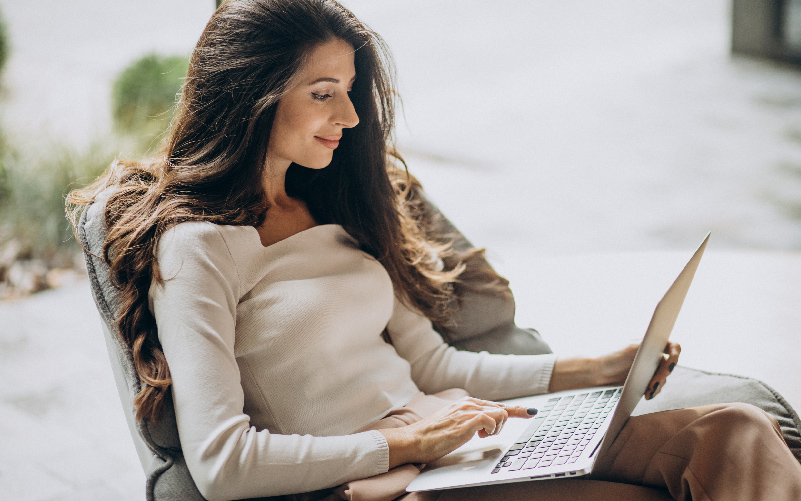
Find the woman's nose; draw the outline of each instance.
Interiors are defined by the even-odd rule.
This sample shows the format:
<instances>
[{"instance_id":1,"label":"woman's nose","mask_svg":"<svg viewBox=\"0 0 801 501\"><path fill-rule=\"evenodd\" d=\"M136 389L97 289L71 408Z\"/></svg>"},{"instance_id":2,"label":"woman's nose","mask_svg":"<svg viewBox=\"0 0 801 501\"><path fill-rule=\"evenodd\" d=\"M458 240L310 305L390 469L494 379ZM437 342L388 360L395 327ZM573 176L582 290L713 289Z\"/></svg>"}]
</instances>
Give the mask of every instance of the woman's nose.
<instances>
[{"instance_id":1,"label":"woman's nose","mask_svg":"<svg viewBox=\"0 0 801 501\"><path fill-rule=\"evenodd\" d=\"M355 110L355 108L349 96L347 96L342 100L340 105L337 109L337 114L335 118L337 124L346 128L351 128L356 126L359 122L359 118Z\"/></svg>"}]
</instances>

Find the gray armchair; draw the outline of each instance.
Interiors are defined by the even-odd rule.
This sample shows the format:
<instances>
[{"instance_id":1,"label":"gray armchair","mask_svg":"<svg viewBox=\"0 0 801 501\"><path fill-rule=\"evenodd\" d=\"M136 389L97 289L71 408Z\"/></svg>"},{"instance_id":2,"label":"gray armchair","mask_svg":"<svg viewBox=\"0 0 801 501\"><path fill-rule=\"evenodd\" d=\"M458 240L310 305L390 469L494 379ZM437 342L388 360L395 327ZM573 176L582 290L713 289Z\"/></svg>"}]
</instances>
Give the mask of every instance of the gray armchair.
<instances>
[{"instance_id":1,"label":"gray armchair","mask_svg":"<svg viewBox=\"0 0 801 501\"><path fill-rule=\"evenodd\" d=\"M110 280L108 266L101 257L106 231L103 208L109 193L104 193L84 211L78 226L78 236L83 246L94 299L103 322L103 330L125 416L146 478L146 500L203 500L192 479L183 457L172 404L168 405L162 420L157 423L135 420L133 400L140 388L140 382L133 365L131 351L123 344L114 326L114 319L120 303L117 292ZM759 406L777 418L785 438L796 457L801 461L801 421L796 413L780 395L760 381L742 377L709 373L678 367L671 377L671 382L657 399L642 402L634 414L712 403L743 401ZM514 323L515 304L510 292L506 294L473 291L462 294L462 307L457 314L456 327L440 329L444 339L458 348L476 351L485 350L496 353L535 354L550 353L550 347L535 330L518 328ZM471 244L443 217L439 231L456 236L456 248L465 248ZM481 256L467 266L488 266ZM437 211L436 207L426 201L429 211Z\"/></svg>"}]
</instances>

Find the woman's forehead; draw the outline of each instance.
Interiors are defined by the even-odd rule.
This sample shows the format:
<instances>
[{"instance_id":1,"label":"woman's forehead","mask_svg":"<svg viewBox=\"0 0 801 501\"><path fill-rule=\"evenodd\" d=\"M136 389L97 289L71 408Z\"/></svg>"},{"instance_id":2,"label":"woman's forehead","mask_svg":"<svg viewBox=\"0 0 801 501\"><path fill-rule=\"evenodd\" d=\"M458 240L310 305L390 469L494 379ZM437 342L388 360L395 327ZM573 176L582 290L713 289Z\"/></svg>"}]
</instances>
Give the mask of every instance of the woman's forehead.
<instances>
[{"instance_id":1,"label":"woman's forehead","mask_svg":"<svg viewBox=\"0 0 801 501\"><path fill-rule=\"evenodd\" d=\"M316 46L311 50L300 69L299 76L300 84L312 84L322 80L349 83L355 76L354 48L348 43L340 39L334 39Z\"/></svg>"}]
</instances>

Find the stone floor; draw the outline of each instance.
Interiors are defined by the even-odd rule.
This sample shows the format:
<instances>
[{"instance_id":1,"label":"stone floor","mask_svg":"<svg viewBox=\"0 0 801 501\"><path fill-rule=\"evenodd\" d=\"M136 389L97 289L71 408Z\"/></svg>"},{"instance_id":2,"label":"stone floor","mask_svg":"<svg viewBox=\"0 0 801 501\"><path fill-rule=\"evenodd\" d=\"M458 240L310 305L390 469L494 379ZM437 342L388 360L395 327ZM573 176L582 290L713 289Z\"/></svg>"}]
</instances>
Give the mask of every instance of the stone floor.
<instances>
[{"instance_id":1,"label":"stone floor","mask_svg":"<svg viewBox=\"0 0 801 501\"><path fill-rule=\"evenodd\" d=\"M144 478L122 412L100 328L100 323L86 279L58 289L40 293L27 299L0 303L0 421L3 430L0 434L0 498L11 500L140 500L144 498Z\"/></svg>"}]
</instances>

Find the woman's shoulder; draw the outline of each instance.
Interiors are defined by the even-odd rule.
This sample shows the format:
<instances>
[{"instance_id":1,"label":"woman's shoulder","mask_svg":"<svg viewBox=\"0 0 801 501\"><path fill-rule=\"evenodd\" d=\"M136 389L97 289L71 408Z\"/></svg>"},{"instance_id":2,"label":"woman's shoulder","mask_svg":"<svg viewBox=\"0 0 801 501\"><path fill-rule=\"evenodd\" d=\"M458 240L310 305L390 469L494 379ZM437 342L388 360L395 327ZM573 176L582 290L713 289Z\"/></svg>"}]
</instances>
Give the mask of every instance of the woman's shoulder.
<instances>
[{"instance_id":1,"label":"woman's shoulder","mask_svg":"<svg viewBox=\"0 0 801 501\"><path fill-rule=\"evenodd\" d=\"M198 242L212 242L221 238L227 241L237 242L242 241L244 242L252 240L254 235L257 235L255 228L249 226L235 225L226 225L218 224L206 221L186 221L174 225L165 232L161 239L168 237L177 241Z\"/></svg>"},{"instance_id":2,"label":"woman's shoulder","mask_svg":"<svg viewBox=\"0 0 801 501\"><path fill-rule=\"evenodd\" d=\"M158 254L160 258L167 254L177 253L183 256L192 255L203 255L207 256L220 255L226 255L231 258L240 253L232 250L240 250L250 247L259 242L256 230L248 226L222 225L204 221L187 221L175 225L168 229L161 237L158 244Z\"/></svg>"},{"instance_id":3,"label":"woman's shoulder","mask_svg":"<svg viewBox=\"0 0 801 501\"><path fill-rule=\"evenodd\" d=\"M256 229L246 226L221 225L203 221L189 221L177 224L166 231L158 241L156 255L160 270L165 277L188 277L191 283L215 276L220 276L233 287L234 292L249 284L250 271L258 262L258 252L261 247ZM244 275L247 285L240 282Z\"/></svg>"}]
</instances>

